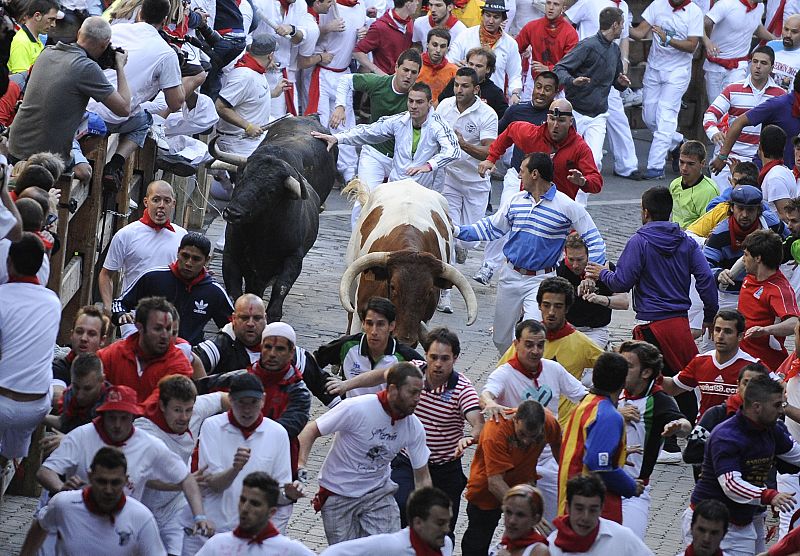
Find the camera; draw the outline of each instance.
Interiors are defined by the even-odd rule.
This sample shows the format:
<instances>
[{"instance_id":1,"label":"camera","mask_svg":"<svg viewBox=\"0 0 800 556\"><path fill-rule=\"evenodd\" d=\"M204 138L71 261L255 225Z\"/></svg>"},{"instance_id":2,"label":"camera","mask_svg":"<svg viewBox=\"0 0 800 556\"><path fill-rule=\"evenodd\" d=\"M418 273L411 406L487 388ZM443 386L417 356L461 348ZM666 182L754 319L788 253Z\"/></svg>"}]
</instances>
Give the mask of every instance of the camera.
<instances>
[{"instance_id":1,"label":"camera","mask_svg":"<svg viewBox=\"0 0 800 556\"><path fill-rule=\"evenodd\" d=\"M105 70L110 69L116 69L116 52L122 53L126 52L122 48L109 45L104 52L100 55L96 61L101 69Z\"/></svg>"}]
</instances>

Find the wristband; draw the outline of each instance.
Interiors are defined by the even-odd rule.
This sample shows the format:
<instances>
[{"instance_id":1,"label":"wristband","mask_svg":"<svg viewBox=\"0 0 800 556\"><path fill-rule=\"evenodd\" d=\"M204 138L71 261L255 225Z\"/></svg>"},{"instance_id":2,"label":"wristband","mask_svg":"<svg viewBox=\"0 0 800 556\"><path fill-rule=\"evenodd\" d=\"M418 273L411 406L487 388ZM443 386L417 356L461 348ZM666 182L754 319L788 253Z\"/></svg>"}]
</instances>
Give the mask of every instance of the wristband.
<instances>
[{"instance_id":1,"label":"wristband","mask_svg":"<svg viewBox=\"0 0 800 556\"><path fill-rule=\"evenodd\" d=\"M287 35L290 37L294 37L296 33L296 28L294 25L290 25L291 29L291 32Z\"/></svg>"},{"instance_id":2,"label":"wristband","mask_svg":"<svg viewBox=\"0 0 800 556\"><path fill-rule=\"evenodd\" d=\"M724 161L728 160L729 156L728 154L719 153L718 155L717 153L717 158Z\"/></svg>"},{"instance_id":3,"label":"wristband","mask_svg":"<svg viewBox=\"0 0 800 556\"><path fill-rule=\"evenodd\" d=\"M197 514L199 515L195 515L193 518L194 523L198 523L202 521L207 521L207 516L203 514Z\"/></svg>"},{"instance_id":4,"label":"wristband","mask_svg":"<svg viewBox=\"0 0 800 556\"><path fill-rule=\"evenodd\" d=\"M664 46L668 46L670 43L672 36L668 35L666 35L666 39L664 43Z\"/></svg>"},{"instance_id":5,"label":"wristband","mask_svg":"<svg viewBox=\"0 0 800 556\"><path fill-rule=\"evenodd\" d=\"M306 469L304 468L298 468L297 472L298 478L299 481L304 485L308 483L308 473Z\"/></svg>"}]
</instances>

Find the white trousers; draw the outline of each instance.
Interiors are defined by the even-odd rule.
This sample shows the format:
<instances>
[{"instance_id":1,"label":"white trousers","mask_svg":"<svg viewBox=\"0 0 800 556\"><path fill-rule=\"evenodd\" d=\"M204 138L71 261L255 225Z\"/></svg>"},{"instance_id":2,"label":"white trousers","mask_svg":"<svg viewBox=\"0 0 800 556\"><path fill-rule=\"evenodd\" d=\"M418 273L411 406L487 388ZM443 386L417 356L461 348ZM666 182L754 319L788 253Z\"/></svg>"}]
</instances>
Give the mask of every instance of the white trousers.
<instances>
[{"instance_id":1,"label":"white trousers","mask_svg":"<svg viewBox=\"0 0 800 556\"><path fill-rule=\"evenodd\" d=\"M745 526L741 526L730 523L728 530L721 543L720 546L726 556L750 556L757 554L756 543L757 534L756 529L753 523ZM693 512L692 508L687 508L683 513L682 528L684 547L692 543L691 523Z\"/></svg>"},{"instance_id":2,"label":"white trousers","mask_svg":"<svg viewBox=\"0 0 800 556\"><path fill-rule=\"evenodd\" d=\"M591 150L598 170L602 169L603 147L605 141L607 121L610 113L606 112L593 117L587 116L573 110L577 132L581 135Z\"/></svg>"},{"instance_id":3,"label":"white trousers","mask_svg":"<svg viewBox=\"0 0 800 556\"><path fill-rule=\"evenodd\" d=\"M535 276L525 276L514 270L512 265L508 262L501 267L497 290L493 334L493 341L499 353L503 354L511 346L514 336L514 328L522 312L524 314L523 319L530 319L541 320L541 315L536 298L539 286L544 279L555 276L555 272L539 274Z\"/></svg>"},{"instance_id":4,"label":"white trousers","mask_svg":"<svg viewBox=\"0 0 800 556\"><path fill-rule=\"evenodd\" d=\"M289 112L287 105L286 94L280 94L277 98L271 99L270 112L273 119L283 116ZM299 94L297 88L295 70L287 70L287 78L294 90L293 100L295 113L299 112L298 101ZM282 72L268 71L266 74L270 89L273 89L283 78Z\"/></svg>"},{"instance_id":5,"label":"white trousers","mask_svg":"<svg viewBox=\"0 0 800 556\"><path fill-rule=\"evenodd\" d=\"M721 71L705 71L705 81L708 100L710 105L718 97L724 87L731 83L742 80L746 77L746 66L731 70L727 70L720 67Z\"/></svg>"},{"instance_id":6,"label":"white trousers","mask_svg":"<svg viewBox=\"0 0 800 556\"><path fill-rule=\"evenodd\" d=\"M329 126L330 117L336 105L336 90L339 78L350 73L349 69L339 73L328 70L321 69L319 76L320 81L319 85L320 93L318 112L321 124L325 127ZM358 158L355 147L340 144L337 164L337 168L344 178L345 184L355 176ZM351 109L345 109L346 119L339 127L330 131L338 133L346 131L355 127L355 112Z\"/></svg>"},{"instance_id":7,"label":"white trousers","mask_svg":"<svg viewBox=\"0 0 800 556\"><path fill-rule=\"evenodd\" d=\"M612 87L608 99L608 120L606 125L609 142L614 155L614 171L618 174L626 176L638 169L638 161L628 119L625 113L620 91ZM598 164L598 170L602 169Z\"/></svg>"},{"instance_id":8,"label":"white trousers","mask_svg":"<svg viewBox=\"0 0 800 556\"><path fill-rule=\"evenodd\" d=\"M584 334L591 340L598 345L601 349L605 349L607 347L609 339L609 331L607 326L594 328L590 327L576 327L578 331L582 332Z\"/></svg>"},{"instance_id":9,"label":"white trousers","mask_svg":"<svg viewBox=\"0 0 800 556\"><path fill-rule=\"evenodd\" d=\"M492 186L488 179L481 182L461 182L446 174L441 192L448 204L450 217L456 225L468 225L476 222L484 216ZM467 249L473 249L479 242L468 242L455 239L455 245Z\"/></svg>"},{"instance_id":10,"label":"white trousers","mask_svg":"<svg viewBox=\"0 0 800 556\"><path fill-rule=\"evenodd\" d=\"M653 133L653 140L650 147L647 165L648 169L662 169L668 152L673 149L683 141L683 136L677 132L679 111L681 106L681 100L688 87L691 75L691 65L668 70L647 68L644 75L643 110L643 118L646 125Z\"/></svg>"},{"instance_id":11,"label":"white trousers","mask_svg":"<svg viewBox=\"0 0 800 556\"><path fill-rule=\"evenodd\" d=\"M558 503L558 462L553 456L548 445L540 456L536 466L537 473L540 477L537 481L536 486L543 495L544 509L543 518L551 523L557 517Z\"/></svg>"},{"instance_id":12,"label":"white trousers","mask_svg":"<svg viewBox=\"0 0 800 556\"><path fill-rule=\"evenodd\" d=\"M497 240L489 241L485 247L483 264L495 270L501 266L505 259L503 253L503 249L507 240L507 235ZM505 201L516 193L520 191L520 180L518 171L512 167L509 167L504 177L500 203L498 207L503 205Z\"/></svg>"},{"instance_id":13,"label":"white trousers","mask_svg":"<svg viewBox=\"0 0 800 556\"><path fill-rule=\"evenodd\" d=\"M362 147L358 163L358 176L361 181L371 189L373 189L382 183L390 174L392 167L392 159L368 145ZM361 210L361 205L357 201L354 205L351 216L351 227L355 229Z\"/></svg>"},{"instance_id":14,"label":"white trousers","mask_svg":"<svg viewBox=\"0 0 800 556\"><path fill-rule=\"evenodd\" d=\"M51 409L52 397L50 391L41 398L33 401L21 402L0 395L0 454L9 460L27 457L32 434Z\"/></svg>"},{"instance_id":15,"label":"white trousers","mask_svg":"<svg viewBox=\"0 0 800 556\"><path fill-rule=\"evenodd\" d=\"M652 488L648 484L641 495L622 499L623 525L633 531L640 539L644 540L647 528L651 501L650 492Z\"/></svg>"},{"instance_id":16,"label":"white trousers","mask_svg":"<svg viewBox=\"0 0 800 556\"><path fill-rule=\"evenodd\" d=\"M783 474L777 473L777 490L781 492L795 493L795 500L800 496L800 480L797 475ZM792 524L791 521L799 506L795 503L789 512L780 511L779 539L782 539L791 529Z\"/></svg>"}]
</instances>

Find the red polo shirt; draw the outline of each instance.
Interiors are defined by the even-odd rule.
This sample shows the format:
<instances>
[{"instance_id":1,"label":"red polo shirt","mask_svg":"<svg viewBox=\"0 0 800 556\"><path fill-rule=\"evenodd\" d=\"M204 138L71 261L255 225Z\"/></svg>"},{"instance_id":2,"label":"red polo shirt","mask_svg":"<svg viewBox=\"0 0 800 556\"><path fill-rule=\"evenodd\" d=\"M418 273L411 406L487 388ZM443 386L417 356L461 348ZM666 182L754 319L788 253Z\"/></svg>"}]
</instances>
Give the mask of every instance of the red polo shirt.
<instances>
[{"instance_id":1,"label":"red polo shirt","mask_svg":"<svg viewBox=\"0 0 800 556\"><path fill-rule=\"evenodd\" d=\"M354 51L373 55L373 63L385 73L391 75L395 73L396 62L402 52L410 48L412 44L413 26L413 19L404 25L405 29L391 15L393 10L390 9L374 22L370 27L365 37L356 43Z\"/></svg>"}]
</instances>

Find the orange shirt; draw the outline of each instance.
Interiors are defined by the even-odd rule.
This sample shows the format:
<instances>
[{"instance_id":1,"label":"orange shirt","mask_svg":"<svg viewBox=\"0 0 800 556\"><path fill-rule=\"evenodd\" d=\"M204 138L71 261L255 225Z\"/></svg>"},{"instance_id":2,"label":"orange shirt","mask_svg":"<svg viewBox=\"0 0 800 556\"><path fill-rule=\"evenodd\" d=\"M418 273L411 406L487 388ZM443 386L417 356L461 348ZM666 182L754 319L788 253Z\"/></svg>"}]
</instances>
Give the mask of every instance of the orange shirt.
<instances>
[{"instance_id":1,"label":"orange shirt","mask_svg":"<svg viewBox=\"0 0 800 556\"><path fill-rule=\"evenodd\" d=\"M455 75L458 68L454 63L447 63L444 67L437 71L433 70L431 66L423 65L418 76L417 82L421 82L426 83L431 89L434 108L438 105L438 100L439 96L446 86Z\"/></svg>"},{"instance_id":2,"label":"orange shirt","mask_svg":"<svg viewBox=\"0 0 800 556\"><path fill-rule=\"evenodd\" d=\"M488 510L500 508L501 502L488 489L488 476L501 475L509 487L524 483L530 483L537 477L536 464L545 444L560 443L561 431L557 419L545 408L544 441L524 449L519 448L514 436L514 421L510 418L497 423L491 420L485 424L481 433L476 453L471 466L466 495L467 500L481 509Z\"/></svg>"}]
</instances>

